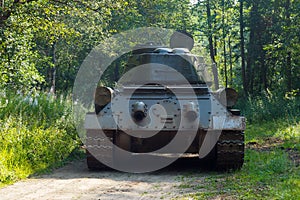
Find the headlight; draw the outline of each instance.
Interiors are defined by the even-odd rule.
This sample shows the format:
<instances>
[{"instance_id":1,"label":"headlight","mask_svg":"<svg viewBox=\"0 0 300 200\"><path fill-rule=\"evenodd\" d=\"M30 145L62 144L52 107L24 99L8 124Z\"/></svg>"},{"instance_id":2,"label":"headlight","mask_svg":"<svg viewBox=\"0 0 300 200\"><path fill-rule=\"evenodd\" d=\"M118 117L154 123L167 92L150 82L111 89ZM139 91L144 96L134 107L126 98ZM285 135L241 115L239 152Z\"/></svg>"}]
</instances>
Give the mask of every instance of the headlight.
<instances>
[{"instance_id":1,"label":"headlight","mask_svg":"<svg viewBox=\"0 0 300 200\"><path fill-rule=\"evenodd\" d=\"M198 116L197 107L194 102L189 102L189 103L185 105L186 109L186 112L185 117L191 122L196 120Z\"/></svg>"},{"instance_id":2,"label":"headlight","mask_svg":"<svg viewBox=\"0 0 300 200\"><path fill-rule=\"evenodd\" d=\"M147 115L146 110L146 106L144 102L137 102L131 106L133 107L132 111L133 111L132 115L136 122L139 122L143 120Z\"/></svg>"}]
</instances>

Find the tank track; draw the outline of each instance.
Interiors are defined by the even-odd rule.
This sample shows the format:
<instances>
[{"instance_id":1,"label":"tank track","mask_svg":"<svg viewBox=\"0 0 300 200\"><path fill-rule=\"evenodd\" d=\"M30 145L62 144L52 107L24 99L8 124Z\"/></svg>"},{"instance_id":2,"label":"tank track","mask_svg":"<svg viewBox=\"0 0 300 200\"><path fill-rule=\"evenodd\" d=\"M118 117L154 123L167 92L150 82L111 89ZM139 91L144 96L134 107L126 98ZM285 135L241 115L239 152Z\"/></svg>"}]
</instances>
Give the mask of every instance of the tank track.
<instances>
[{"instance_id":1,"label":"tank track","mask_svg":"<svg viewBox=\"0 0 300 200\"><path fill-rule=\"evenodd\" d=\"M106 167L107 166L97 160L87 149L86 151L86 158L88 169L92 170L96 170L105 169Z\"/></svg>"},{"instance_id":2,"label":"tank track","mask_svg":"<svg viewBox=\"0 0 300 200\"><path fill-rule=\"evenodd\" d=\"M236 170L241 168L244 162L244 133L241 131L223 131L215 147L215 154L214 165L217 171L221 171ZM109 163L113 163L113 148L112 143L105 142L104 138L101 138L97 132L93 130L88 130L86 140L86 147L87 165L90 170L99 170L107 168L107 166L98 160L105 160ZM107 138L113 142L113 136Z\"/></svg>"},{"instance_id":3,"label":"tank track","mask_svg":"<svg viewBox=\"0 0 300 200\"><path fill-rule=\"evenodd\" d=\"M86 156L88 169L93 170L99 170L108 168L106 165L99 161L106 161L106 163L112 163L113 155L113 148L112 143L110 143L98 134L96 130L87 130L86 143ZM111 141L113 141L113 137L106 137Z\"/></svg>"},{"instance_id":4,"label":"tank track","mask_svg":"<svg viewBox=\"0 0 300 200\"><path fill-rule=\"evenodd\" d=\"M216 145L216 151L215 166L218 171L220 171L237 170L241 168L244 162L244 133L241 131L223 131Z\"/></svg>"}]
</instances>

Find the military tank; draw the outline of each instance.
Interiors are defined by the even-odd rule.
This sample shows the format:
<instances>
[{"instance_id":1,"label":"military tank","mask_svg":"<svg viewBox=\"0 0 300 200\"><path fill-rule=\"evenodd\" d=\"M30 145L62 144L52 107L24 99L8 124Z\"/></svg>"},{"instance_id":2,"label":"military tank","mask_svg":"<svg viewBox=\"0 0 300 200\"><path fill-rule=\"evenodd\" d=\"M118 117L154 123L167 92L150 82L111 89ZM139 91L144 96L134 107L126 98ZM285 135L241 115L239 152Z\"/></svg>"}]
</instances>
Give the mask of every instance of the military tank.
<instances>
[{"instance_id":1,"label":"military tank","mask_svg":"<svg viewBox=\"0 0 300 200\"><path fill-rule=\"evenodd\" d=\"M154 152L169 145L180 131L181 137L180 141L162 153L182 154L198 154L200 158L213 165L213 169L222 170L236 170L242 167L244 160L244 140L245 118L241 116L239 110L232 109L237 100L237 94L234 89L226 88L215 91L211 90L212 81L206 79L205 70L207 66L203 58L193 55L190 51L193 45L193 40L189 39L184 42L177 42L178 36L174 35L169 47L159 46L150 42L144 45L138 45L131 53L126 65L126 75L115 88L100 86L95 90L95 112L87 113L85 123L87 165L89 169L102 169L108 166L112 167L120 163L131 164L121 152L115 149L119 148L132 155L136 155Z\"/></svg>"}]
</instances>

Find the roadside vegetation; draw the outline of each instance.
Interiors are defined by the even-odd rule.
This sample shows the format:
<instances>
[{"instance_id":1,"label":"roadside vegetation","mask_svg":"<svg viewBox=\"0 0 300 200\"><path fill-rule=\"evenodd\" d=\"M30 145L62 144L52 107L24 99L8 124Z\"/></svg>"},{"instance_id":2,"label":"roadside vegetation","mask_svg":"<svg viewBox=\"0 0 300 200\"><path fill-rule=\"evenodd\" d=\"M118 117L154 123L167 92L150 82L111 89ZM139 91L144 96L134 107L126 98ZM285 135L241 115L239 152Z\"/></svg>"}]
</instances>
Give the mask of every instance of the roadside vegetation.
<instances>
[{"instance_id":1,"label":"roadside vegetation","mask_svg":"<svg viewBox=\"0 0 300 200\"><path fill-rule=\"evenodd\" d=\"M1 106L0 118L0 185L8 184L27 177L32 174L42 172L61 165L71 155L76 156L80 143L72 120L71 103L70 98L62 96L57 97L43 93L35 94L14 94L2 92L0 98L0 108Z\"/></svg>"},{"instance_id":2,"label":"roadside vegetation","mask_svg":"<svg viewBox=\"0 0 300 200\"><path fill-rule=\"evenodd\" d=\"M215 198L229 199L300 199L300 115L300 104L299 97L290 99L283 98L278 101L268 98L258 98L255 100L250 100L243 102L239 102L245 106L241 107L243 112L248 117L247 128L245 132L245 142L246 146L244 166L241 170L232 172L222 173L213 172L203 173L194 172L181 176L182 184L178 186L186 194L182 197L178 197L178 199L217 199ZM200 182L199 180L203 180L203 175L205 180Z\"/></svg>"},{"instance_id":3,"label":"roadside vegetation","mask_svg":"<svg viewBox=\"0 0 300 200\"><path fill-rule=\"evenodd\" d=\"M184 191L189 190L184 196L177 199L214 199L218 198L227 199L300 199L300 178L299 161L300 163L299 151L300 123L289 123L278 120L263 124L259 123L255 123L249 126L246 132L246 141L247 145L245 155L245 162L243 168L239 171L223 173L210 172L206 173L192 173L182 176L182 184L178 186ZM254 139L266 142L253 142ZM196 180L203 180L203 175L205 180L200 183Z\"/></svg>"},{"instance_id":4,"label":"roadside vegetation","mask_svg":"<svg viewBox=\"0 0 300 200\"><path fill-rule=\"evenodd\" d=\"M242 107L242 112L247 118L247 129L245 133L246 144L245 161L243 168L239 171L218 173L214 172L190 172L180 176L182 183L177 188L185 193L177 199L210 199L218 197L229 199L296 199L300 197L300 123L299 116L300 104L299 97L295 96L287 98L283 97L275 100L270 97L264 97L239 101L238 107ZM0 181L2 186L27 177L32 174L49 171L54 167L61 166L67 159L78 158L80 143L73 124L70 97L49 95L45 93L23 95L19 94L1 93L0 128L1 132L0 147Z\"/></svg>"},{"instance_id":5,"label":"roadside vegetation","mask_svg":"<svg viewBox=\"0 0 300 200\"><path fill-rule=\"evenodd\" d=\"M236 89L242 98L237 106L247 118L245 165L242 170L229 173L208 173L206 185L197 185L197 179L204 174L187 175L183 179L182 188L192 188L193 192L186 194L186 198L202 199L220 196L236 199L300 199L299 151L300 113L300 43L300 14L300 1L292 0L277 1L273 0L180 0L130 0L102 0L59 1L43 0L1 0L0 5L0 185L9 184L33 174L43 172L62 164L68 159L76 157L81 144L76 133L72 117L71 94L59 96L59 94L71 91L80 66L90 51L104 39L124 31L140 27L159 27L177 30L185 30L194 36L196 47L207 53L203 57L208 57L217 64L220 85ZM124 70L119 64L114 66L104 81L110 83L117 81ZM50 95L42 91L52 91Z\"/></svg>"}]
</instances>

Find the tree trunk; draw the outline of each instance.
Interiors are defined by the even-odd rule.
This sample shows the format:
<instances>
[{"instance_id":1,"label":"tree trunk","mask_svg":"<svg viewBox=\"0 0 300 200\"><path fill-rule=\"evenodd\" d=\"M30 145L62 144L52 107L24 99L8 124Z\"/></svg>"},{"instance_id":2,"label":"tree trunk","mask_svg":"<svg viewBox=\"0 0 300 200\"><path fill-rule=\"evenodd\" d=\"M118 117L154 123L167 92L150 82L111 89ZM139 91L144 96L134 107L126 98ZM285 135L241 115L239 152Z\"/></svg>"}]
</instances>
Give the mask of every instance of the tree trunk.
<instances>
[{"instance_id":1,"label":"tree trunk","mask_svg":"<svg viewBox=\"0 0 300 200\"><path fill-rule=\"evenodd\" d=\"M230 35L228 39L229 53L229 62L230 70L229 68L230 72L230 78L229 85L232 86L233 84L233 68L232 53L231 39Z\"/></svg>"},{"instance_id":2,"label":"tree trunk","mask_svg":"<svg viewBox=\"0 0 300 200\"><path fill-rule=\"evenodd\" d=\"M290 92L292 89L292 54L289 48L290 46L289 32L288 31L285 37L287 41L286 42L287 46L286 65L286 81L287 89L286 87L287 92ZM291 22L290 5L291 4L290 0L286 0L285 4L286 18L287 21L286 24L289 29L291 26Z\"/></svg>"},{"instance_id":3,"label":"tree trunk","mask_svg":"<svg viewBox=\"0 0 300 200\"><path fill-rule=\"evenodd\" d=\"M51 83L49 84L51 84L50 93L54 93L53 94L56 92L56 70L57 72L56 65L56 43L53 43L52 48L52 59L53 67L51 69L51 75L50 79Z\"/></svg>"},{"instance_id":4,"label":"tree trunk","mask_svg":"<svg viewBox=\"0 0 300 200\"><path fill-rule=\"evenodd\" d=\"M242 75L242 79L244 91L245 95L248 95L248 86L246 74L245 56L245 49L244 32L244 21L243 4L244 0L240 0L240 39L241 57L241 61Z\"/></svg>"},{"instance_id":5,"label":"tree trunk","mask_svg":"<svg viewBox=\"0 0 300 200\"><path fill-rule=\"evenodd\" d=\"M288 51L286 61L287 73L286 77L287 75L287 90L288 92L292 91L292 56L290 51Z\"/></svg>"},{"instance_id":6,"label":"tree trunk","mask_svg":"<svg viewBox=\"0 0 300 200\"><path fill-rule=\"evenodd\" d=\"M259 3L257 0L253 0L252 3L252 7L250 13L250 35L248 49L247 67L246 72L245 78L246 82L246 88L248 93L254 95L258 95L261 91L257 90L261 83L256 84L257 80L257 79L260 75L260 67L259 59L261 55L262 51L261 36L264 32L264 28L261 23L262 19L260 15L259 8Z\"/></svg>"},{"instance_id":7,"label":"tree trunk","mask_svg":"<svg viewBox=\"0 0 300 200\"><path fill-rule=\"evenodd\" d=\"M207 0L206 3L207 20L209 35L208 33L209 44L210 56L212 60L213 63L212 68L212 72L213 72L215 88L216 90L219 89L218 71L216 65L215 54L213 41L212 30L211 12L210 4L210 0Z\"/></svg>"},{"instance_id":8,"label":"tree trunk","mask_svg":"<svg viewBox=\"0 0 300 200\"><path fill-rule=\"evenodd\" d=\"M261 82L264 90L267 92L268 85L267 82L268 78L267 80L267 74L268 68L267 70L268 66L267 66L265 61L266 57L265 52L263 52L261 56Z\"/></svg>"},{"instance_id":9,"label":"tree trunk","mask_svg":"<svg viewBox=\"0 0 300 200\"><path fill-rule=\"evenodd\" d=\"M223 45L223 54L224 64L224 68L225 84L226 89L228 85L227 66L226 49L226 40L225 23L225 2L226 1L222 0L222 23Z\"/></svg>"}]
</instances>

